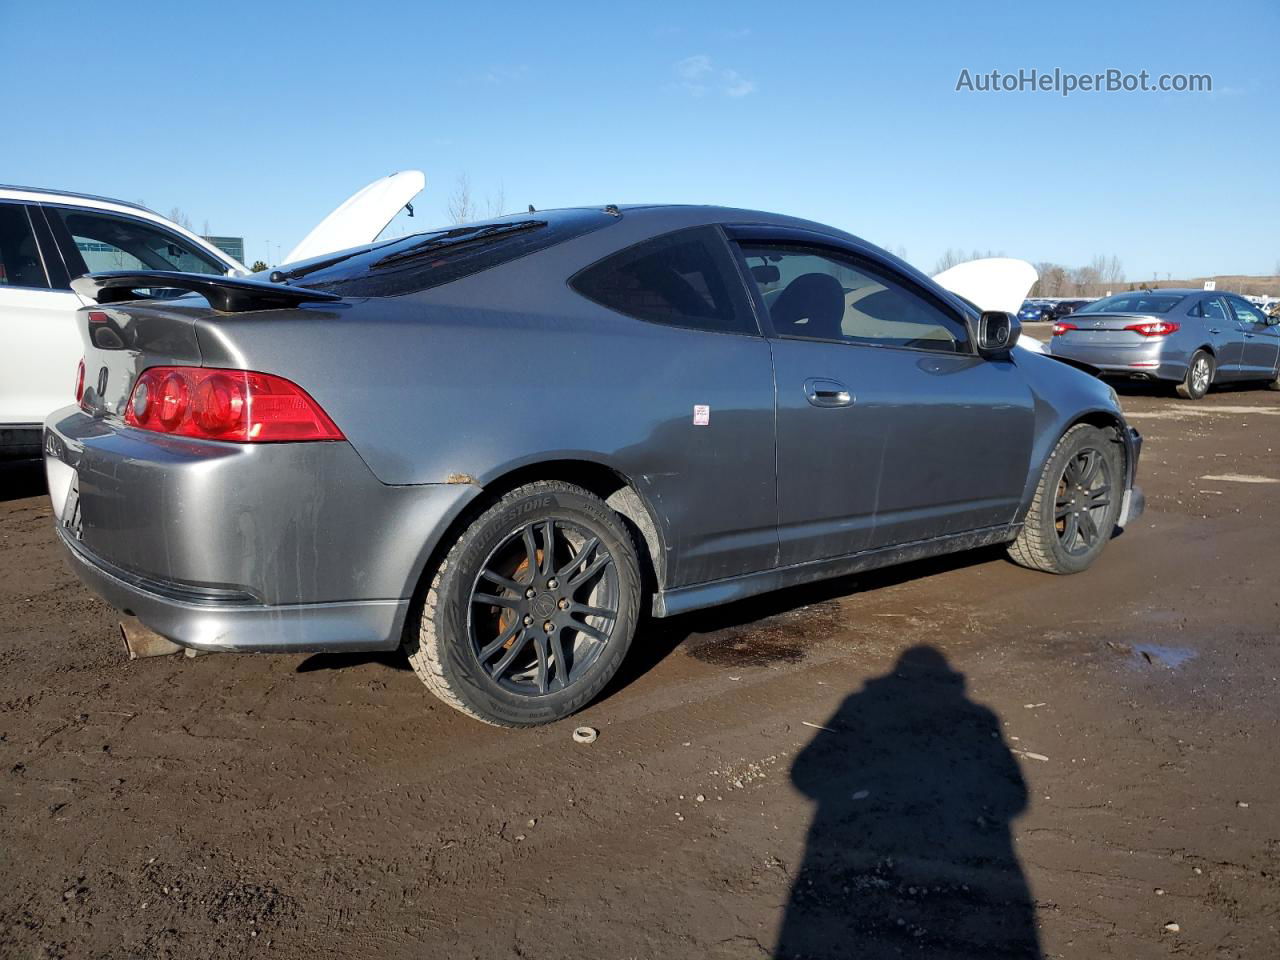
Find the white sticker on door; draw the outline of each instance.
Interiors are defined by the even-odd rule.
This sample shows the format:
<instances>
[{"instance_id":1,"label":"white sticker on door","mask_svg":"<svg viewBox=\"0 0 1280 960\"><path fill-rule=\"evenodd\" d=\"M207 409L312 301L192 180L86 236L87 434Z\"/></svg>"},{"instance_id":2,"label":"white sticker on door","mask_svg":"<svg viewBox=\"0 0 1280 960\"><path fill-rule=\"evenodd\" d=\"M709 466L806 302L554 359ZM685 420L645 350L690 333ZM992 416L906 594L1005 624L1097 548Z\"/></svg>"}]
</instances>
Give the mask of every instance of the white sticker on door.
<instances>
[{"instance_id":1,"label":"white sticker on door","mask_svg":"<svg viewBox=\"0 0 1280 960\"><path fill-rule=\"evenodd\" d=\"M709 425L709 420L710 410L709 405L694 405L693 410L693 424L696 426L704 426Z\"/></svg>"}]
</instances>

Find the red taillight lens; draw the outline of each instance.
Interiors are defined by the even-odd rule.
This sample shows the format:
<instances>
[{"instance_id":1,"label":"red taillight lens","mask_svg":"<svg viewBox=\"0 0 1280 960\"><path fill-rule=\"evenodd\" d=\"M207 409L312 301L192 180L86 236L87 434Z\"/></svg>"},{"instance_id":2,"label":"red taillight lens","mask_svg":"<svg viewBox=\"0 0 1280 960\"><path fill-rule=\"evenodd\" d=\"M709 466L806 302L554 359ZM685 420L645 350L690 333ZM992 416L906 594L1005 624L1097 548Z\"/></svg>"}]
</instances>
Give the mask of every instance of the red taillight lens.
<instances>
[{"instance_id":1,"label":"red taillight lens","mask_svg":"<svg viewBox=\"0 0 1280 960\"><path fill-rule=\"evenodd\" d=\"M84 388L86 373L86 365L84 359L81 359L78 364L74 391L76 404L80 404L84 394Z\"/></svg>"},{"instance_id":2,"label":"red taillight lens","mask_svg":"<svg viewBox=\"0 0 1280 960\"><path fill-rule=\"evenodd\" d=\"M1059 336L1063 335L1069 331L1078 329L1077 325L1069 322L1059 321L1053 324L1052 331L1052 336Z\"/></svg>"},{"instance_id":3,"label":"red taillight lens","mask_svg":"<svg viewBox=\"0 0 1280 960\"><path fill-rule=\"evenodd\" d=\"M342 433L308 394L290 381L273 375L245 371L182 367L158 367L145 370L135 385L125 412L125 421L132 426L177 435L246 443L345 439Z\"/></svg>"},{"instance_id":4,"label":"red taillight lens","mask_svg":"<svg viewBox=\"0 0 1280 960\"><path fill-rule=\"evenodd\" d=\"M1165 321L1150 321L1128 325L1124 330L1136 332L1145 337L1165 336L1177 331L1181 327L1177 322Z\"/></svg>"}]
</instances>

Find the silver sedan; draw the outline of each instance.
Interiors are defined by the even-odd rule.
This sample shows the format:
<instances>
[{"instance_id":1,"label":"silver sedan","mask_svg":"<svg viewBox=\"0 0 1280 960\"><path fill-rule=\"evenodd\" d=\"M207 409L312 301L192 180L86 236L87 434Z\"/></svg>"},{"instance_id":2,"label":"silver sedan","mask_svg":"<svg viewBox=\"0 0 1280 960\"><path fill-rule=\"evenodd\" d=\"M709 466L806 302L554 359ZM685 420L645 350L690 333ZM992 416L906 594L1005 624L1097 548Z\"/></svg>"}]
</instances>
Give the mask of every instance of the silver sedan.
<instances>
[{"instance_id":1,"label":"silver sedan","mask_svg":"<svg viewBox=\"0 0 1280 960\"><path fill-rule=\"evenodd\" d=\"M1125 292L1090 303L1055 324L1049 352L1056 357L1085 362L1101 370L1104 375L1174 382L1178 393L1186 399L1202 399L1213 383L1252 380L1267 382L1272 389L1280 389L1280 317L1269 317L1238 294L1194 290L1160 289Z\"/></svg>"}]
</instances>

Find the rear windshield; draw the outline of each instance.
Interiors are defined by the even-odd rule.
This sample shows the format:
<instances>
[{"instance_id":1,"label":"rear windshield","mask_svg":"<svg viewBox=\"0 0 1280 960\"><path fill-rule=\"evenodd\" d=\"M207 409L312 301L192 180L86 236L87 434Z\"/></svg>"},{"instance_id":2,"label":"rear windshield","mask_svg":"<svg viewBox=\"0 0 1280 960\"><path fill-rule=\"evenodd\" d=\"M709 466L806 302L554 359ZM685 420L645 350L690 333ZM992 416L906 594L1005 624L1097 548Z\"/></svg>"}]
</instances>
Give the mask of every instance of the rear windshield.
<instances>
[{"instance_id":1,"label":"rear windshield","mask_svg":"<svg viewBox=\"0 0 1280 960\"><path fill-rule=\"evenodd\" d=\"M1079 308L1076 313L1136 313L1141 314L1166 313L1183 300L1186 295L1165 295L1142 292L1128 292L1094 301Z\"/></svg>"},{"instance_id":2,"label":"rear windshield","mask_svg":"<svg viewBox=\"0 0 1280 960\"><path fill-rule=\"evenodd\" d=\"M495 267L617 222L618 217L599 209L571 209L515 215L437 229L284 266L270 275L271 280L352 297L395 296L430 288Z\"/></svg>"}]
</instances>

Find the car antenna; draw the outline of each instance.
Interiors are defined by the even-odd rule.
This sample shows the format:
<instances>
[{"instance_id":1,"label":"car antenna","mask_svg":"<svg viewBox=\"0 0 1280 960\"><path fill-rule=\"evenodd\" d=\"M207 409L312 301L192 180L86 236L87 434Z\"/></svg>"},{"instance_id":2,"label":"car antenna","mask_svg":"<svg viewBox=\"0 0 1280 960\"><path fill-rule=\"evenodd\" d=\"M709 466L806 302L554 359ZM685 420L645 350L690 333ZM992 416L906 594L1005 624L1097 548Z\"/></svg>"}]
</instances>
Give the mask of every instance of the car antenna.
<instances>
[{"instance_id":1,"label":"car antenna","mask_svg":"<svg viewBox=\"0 0 1280 960\"><path fill-rule=\"evenodd\" d=\"M606 204L602 211L611 216L617 217L621 216L620 210L616 204Z\"/></svg>"}]
</instances>

